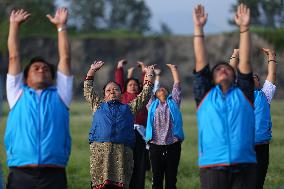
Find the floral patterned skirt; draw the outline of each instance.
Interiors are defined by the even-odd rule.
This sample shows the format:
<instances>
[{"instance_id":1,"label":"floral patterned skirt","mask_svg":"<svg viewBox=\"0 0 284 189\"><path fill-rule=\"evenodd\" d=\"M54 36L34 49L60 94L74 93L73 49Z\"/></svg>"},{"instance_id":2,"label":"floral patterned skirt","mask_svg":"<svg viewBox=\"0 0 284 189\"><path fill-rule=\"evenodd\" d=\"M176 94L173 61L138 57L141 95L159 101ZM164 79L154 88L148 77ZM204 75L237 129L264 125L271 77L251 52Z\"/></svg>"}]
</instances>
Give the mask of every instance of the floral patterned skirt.
<instances>
[{"instance_id":1,"label":"floral patterned skirt","mask_svg":"<svg viewBox=\"0 0 284 189\"><path fill-rule=\"evenodd\" d=\"M94 142L90 144L90 172L92 184L92 189L100 189L108 186L114 188L118 188L128 189L133 169L133 153L132 149L122 144L118 144L109 142Z\"/></svg>"}]
</instances>

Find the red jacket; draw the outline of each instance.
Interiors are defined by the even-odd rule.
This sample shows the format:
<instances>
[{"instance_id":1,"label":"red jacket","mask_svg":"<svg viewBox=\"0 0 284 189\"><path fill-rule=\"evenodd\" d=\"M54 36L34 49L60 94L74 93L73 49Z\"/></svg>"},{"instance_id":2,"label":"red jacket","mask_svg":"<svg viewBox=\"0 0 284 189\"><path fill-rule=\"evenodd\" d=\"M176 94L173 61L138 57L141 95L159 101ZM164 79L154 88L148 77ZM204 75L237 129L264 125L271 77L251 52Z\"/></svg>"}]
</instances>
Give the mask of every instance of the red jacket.
<instances>
[{"instance_id":1,"label":"red jacket","mask_svg":"<svg viewBox=\"0 0 284 189\"><path fill-rule=\"evenodd\" d=\"M115 80L120 86L122 90L122 95L121 102L126 104L130 102L131 101L136 98L136 97L139 93L134 94L128 93L124 87L125 85L124 76L123 78L124 73L123 68L119 68L115 70ZM147 120L147 116L148 112L146 106L145 106L136 114L134 122L136 124L143 125L145 128L146 126ZM144 77L144 74L143 75Z\"/></svg>"}]
</instances>

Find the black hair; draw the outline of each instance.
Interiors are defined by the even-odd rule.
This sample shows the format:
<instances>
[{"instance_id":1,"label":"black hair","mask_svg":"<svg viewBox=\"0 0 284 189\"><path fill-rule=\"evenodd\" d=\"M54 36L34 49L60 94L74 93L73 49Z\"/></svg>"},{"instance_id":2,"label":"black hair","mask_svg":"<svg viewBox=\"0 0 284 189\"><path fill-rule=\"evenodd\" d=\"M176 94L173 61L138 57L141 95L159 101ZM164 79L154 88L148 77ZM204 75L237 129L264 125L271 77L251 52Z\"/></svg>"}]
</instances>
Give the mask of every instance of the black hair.
<instances>
[{"instance_id":1,"label":"black hair","mask_svg":"<svg viewBox=\"0 0 284 189\"><path fill-rule=\"evenodd\" d=\"M232 70L233 74L233 83L235 83L236 78L236 74L235 70L231 65L226 62L222 61L219 62L215 65L212 67L211 71L211 75L212 83L214 83L214 77L213 77L215 69L219 66L222 65L224 65L228 67Z\"/></svg>"},{"instance_id":2,"label":"black hair","mask_svg":"<svg viewBox=\"0 0 284 189\"><path fill-rule=\"evenodd\" d=\"M134 81L137 83L138 87L138 92L141 92L142 88L140 83L138 79L134 78L128 78L125 83L124 90L126 91L127 90L127 86L129 82L133 80Z\"/></svg>"},{"instance_id":3,"label":"black hair","mask_svg":"<svg viewBox=\"0 0 284 189\"><path fill-rule=\"evenodd\" d=\"M105 90L107 85L111 83L115 83L119 88L122 94L121 86L116 82L112 80L111 80L105 84L103 88L103 94L105 94Z\"/></svg>"},{"instance_id":4,"label":"black hair","mask_svg":"<svg viewBox=\"0 0 284 189\"><path fill-rule=\"evenodd\" d=\"M33 57L30 61L29 64L25 66L24 71L24 79L26 82L28 75L28 73L32 65L37 62L41 62L45 64L49 67L52 79L53 80L55 79L55 75L56 69L54 65L49 63L50 62L47 62L44 58L40 56L35 56L37 57Z\"/></svg>"},{"instance_id":5,"label":"black hair","mask_svg":"<svg viewBox=\"0 0 284 189\"><path fill-rule=\"evenodd\" d=\"M253 77L256 77L259 82L260 80L260 78L258 74L256 72L255 74L254 72Z\"/></svg>"},{"instance_id":6,"label":"black hair","mask_svg":"<svg viewBox=\"0 0 284 189\"><path fill-rule=\"evenodd\" d=\"M168 88L163 86L160 86L155 92L154 96L157 98L156 94L159 89L162 88L167 89L165 90L169 93L167 94L170 94L170 92Z\"/></svg>"}]
</instances>

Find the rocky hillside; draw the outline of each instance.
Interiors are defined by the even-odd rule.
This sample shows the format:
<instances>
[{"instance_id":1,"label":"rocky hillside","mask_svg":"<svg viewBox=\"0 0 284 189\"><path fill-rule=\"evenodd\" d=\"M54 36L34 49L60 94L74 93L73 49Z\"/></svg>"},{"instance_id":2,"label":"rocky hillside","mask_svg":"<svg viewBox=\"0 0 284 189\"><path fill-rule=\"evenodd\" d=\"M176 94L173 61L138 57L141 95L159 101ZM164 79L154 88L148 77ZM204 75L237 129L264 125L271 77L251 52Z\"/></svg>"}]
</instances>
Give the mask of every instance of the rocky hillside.
<instances>
[{"instance_id":1,"label":"rocky hillside","mask_svg":"<svg viewBox=\"0 0 284 189\"><path fill-rule=\"evenodd\" d=\"M82 98L82 89L84 77L91 63L95 60L103 60L107 64L95 75L96 85L101 92L102 87L108 80L113 79L114 69L118 60L125 57L129 62L128 67L136 65L136 61L143 61L147 64L157 64L162 70L162 85L171 86L172 80L170 73L165 64L170 63L178 65L182 82L183 94L187 96L192 96L192 82L193 76L192 72L194 67L193 38L189 37L150 38L131 39L71 39L72 59L72 67L75 78L74 83L74 93L77 98ZM238 34L220 34L206 37L206 41L210 64L213 65L219 61L228 61L234 48L238 47ZM38 38L26 38L21 41L22 58L23 62L27 62L31 57L39 55L45 57L50 62L54 63L58 62L57 43L56 39ZM262 47L272 47L268 43L256 35L252 35L253 50L252 55L252 59L254 70L260 74L263 80L266 76L267 65L262 54L259 49ZM283 70L283 64L279 61L284 59L284 54L281 55L278 55L278 73L279 71L277 85L284 86L284 76L280 74L280 70ZM1 74L6 73L7 69L7 54L2 54L0 64ZM279 90L276 95L283 98L284 92ZM137 77L140 75L140 70L136 69ZM278 89L284 88L280 86Z\"/></svg>"}]
</instances>

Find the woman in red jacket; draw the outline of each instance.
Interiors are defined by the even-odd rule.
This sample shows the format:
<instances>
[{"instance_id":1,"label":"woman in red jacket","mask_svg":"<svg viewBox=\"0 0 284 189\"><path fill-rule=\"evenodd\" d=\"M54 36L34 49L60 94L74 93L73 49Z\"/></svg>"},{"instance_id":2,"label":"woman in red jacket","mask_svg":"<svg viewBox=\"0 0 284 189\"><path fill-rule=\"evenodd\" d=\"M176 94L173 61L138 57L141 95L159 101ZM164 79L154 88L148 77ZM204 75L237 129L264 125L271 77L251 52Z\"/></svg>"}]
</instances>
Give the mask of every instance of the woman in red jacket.
<instances>
[{"instance_id":1,"label":"woman in red jacket","mask_svg":"<svg viewBox=\"0 0 284 189\"><path fill-rule=\"evenodd\" d=\"M134 189L144 189L145 185L145 175L147 164L146 165L148 154L148 152L146 148L146 144L144 139L145 137L145 129L147 121L147 116L148 112L145 106L136 114L134 122L134 126L136 137L136 144L133 152L134 166L133 172L129 188ZM121 102L126 104L135 99L137 95L141 92L141 87L140 83L138 79L132 77L133 67L129 70L130 75L128 75L128 79L124 82L124 71L123 66L128 62L125 60L120 60L115 71L115 80L121 87L122 91L122 95ZM143 71L144 64L141 62L137 63L142 67ZM142 72L142 81L144 78L145 73Z\"/></svg>"}]
</instances>

